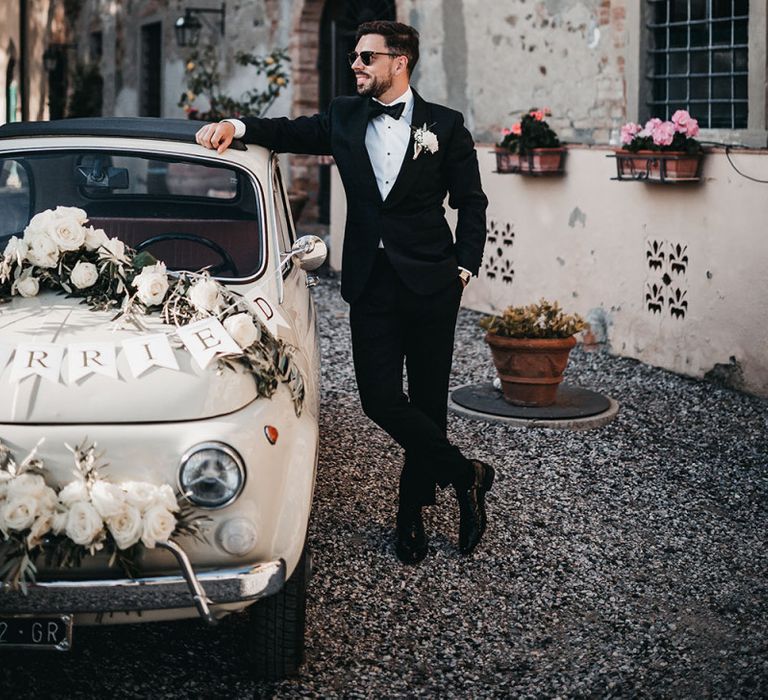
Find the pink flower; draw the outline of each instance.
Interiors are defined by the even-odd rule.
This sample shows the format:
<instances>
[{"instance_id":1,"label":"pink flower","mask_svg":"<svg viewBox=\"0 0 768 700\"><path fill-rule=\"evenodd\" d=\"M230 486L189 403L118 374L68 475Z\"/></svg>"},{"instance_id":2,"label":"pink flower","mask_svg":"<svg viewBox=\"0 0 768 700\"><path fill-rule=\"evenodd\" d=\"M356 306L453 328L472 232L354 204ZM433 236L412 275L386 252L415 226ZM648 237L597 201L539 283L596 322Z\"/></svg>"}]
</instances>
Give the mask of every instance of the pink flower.
<instances>
[{"instance_id":1,"label":"pink flower","mask_svg":"<svg viewBox=\"0 0 768 700\"><path fill-rule=\"evenodd\" d=\"M630 122L621 127L621 144L627 145L631 143L640 132L642 128L639 124Z\"/></svg>"},{"instance_id":2,"label":"pink flower","mask_svg":"<svg viewBox=\"0 0 768 700\"><path fill-rule=\"evenodd\" d=\"M652 136L654 131L662 122L662 120L658 118L653 118L648 120L643 128L638 135L644 137Z\"/></svg>"},{"instance_id":3,"label":"pink flower","mask_svg":"<svg viewBox=\"0 0 768 700\"><path fill-rule=\"evenodd\" d=\"M511 133L515 135L520 135L522 127L520 122L514 124L511 129Z\"/></svg>"},{"instance_id":4,"label":"pink flower","mask_svg":"<svg viewBox=\"0 0 768 700\"><path fill-rule=\"evenodd\" d=\"M543 110L532 110L529 114L537 121L543 121L545 116L545 114Z\"/></svg>"},{"instance_id":5,"label":"pink flower","mask_svg":"<svg viewBox=\"0 0 768 700\"><path fill-rule=\"evenodd\" d=\"M675 126L671 121L665 121L656 125L652 133L653 143L659 146L669 146L672 142L676 131Z\"/></svg>"},{"instance_id":6,"label":"pink flower","mask_svg":"<svg viewBox=\"0 0 768 700\"><path fill-rule=\"evenodd\" d=\"M512 131L508 128L503 128L502 131L502 136L504 137L510 134L511 132Z\"/></svg>"},{"instance_id":7,"label":"pink flower","mask_svg":"<svg viewBox=\"0 0 768 700\"><path fill-rule=\"evenodd\" d=\"M685 110L678 110L672 115L672 120L678 133L684 133L689 138L697 136L699 133L699 128L698 121L690 116L690 114Z\"/></svg>"}]
</instances>

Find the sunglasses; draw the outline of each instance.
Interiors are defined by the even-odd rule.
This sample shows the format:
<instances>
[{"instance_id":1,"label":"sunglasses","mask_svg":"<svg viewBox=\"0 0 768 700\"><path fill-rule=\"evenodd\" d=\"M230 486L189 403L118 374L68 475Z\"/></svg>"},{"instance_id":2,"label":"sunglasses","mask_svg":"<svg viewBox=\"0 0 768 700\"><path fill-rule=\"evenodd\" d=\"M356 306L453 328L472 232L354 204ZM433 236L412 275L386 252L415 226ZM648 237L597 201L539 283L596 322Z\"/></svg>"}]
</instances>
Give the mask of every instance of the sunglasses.
<instances>
[{"instance_id":1,"label":"sunglasses","mask_svg":"<svg viewBox=\"0 0 768 700\"><path fill-rule=\"evenodd\" d=\"M396 57L402 54L387 53L372 51L365 51L359 52L353 51L347 54L350 66L354 64L358 57L365 66L371 65L373 55L381 55L393 57Z\"/></svg>"}]
</instances>

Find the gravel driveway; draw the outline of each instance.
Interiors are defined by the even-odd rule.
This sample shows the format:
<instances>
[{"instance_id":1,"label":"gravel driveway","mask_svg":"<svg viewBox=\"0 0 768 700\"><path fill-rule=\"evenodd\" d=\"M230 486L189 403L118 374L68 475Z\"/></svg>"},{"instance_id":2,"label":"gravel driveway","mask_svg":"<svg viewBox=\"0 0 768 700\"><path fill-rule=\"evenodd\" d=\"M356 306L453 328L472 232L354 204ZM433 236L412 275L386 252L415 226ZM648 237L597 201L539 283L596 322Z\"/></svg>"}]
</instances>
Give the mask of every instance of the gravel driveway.
<instances>
[{"instance_id":1,"label":"gravel driveway","mask_svg":"<svg viewBox=\"0 0 768 700\"><path fill-rule=\"evenodd\" d=\"M447 490L425 516L432 549L423 564L408 569L397 562L391 544L401 451L360 413L352 369L345 308L334 280L326 280L316 289L323 348L322 443L310 544L317 556L308 605L307 662L300 677L272 687L250 681L242 663L239 623L210 632L195 621L157 625L75 630L75 653L0 656L0 696L9 697L351 697L764 697L768 694L768 633L766 519L768 508L768 402L605 354L573 352L568 381L611 395L622 404L618 418L606 427L581 433L513 428L451 417L450 433L464 451L495 464L498 478L488 499L490 526L483 543L471 559L457 554L456 501ZM452 385L488 380L493 372L472 311L461 311Z\"/></svg>"}]
</instances>

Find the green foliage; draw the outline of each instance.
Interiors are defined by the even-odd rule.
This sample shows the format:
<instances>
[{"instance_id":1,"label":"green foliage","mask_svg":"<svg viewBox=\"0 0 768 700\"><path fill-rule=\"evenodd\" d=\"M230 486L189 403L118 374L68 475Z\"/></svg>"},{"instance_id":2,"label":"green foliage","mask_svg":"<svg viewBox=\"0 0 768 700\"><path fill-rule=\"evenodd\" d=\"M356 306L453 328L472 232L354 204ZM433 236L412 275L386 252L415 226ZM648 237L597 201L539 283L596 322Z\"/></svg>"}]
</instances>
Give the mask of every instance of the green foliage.
<instances>
[{"instance_id":1,"label":"green foliage","mask_svg":"<svg viewBox=\"0 0 768 700\"><path fill-rule=\"evenodd\" d=\"M544 119L547 110L530 110L524 117L510 129L504 131L502 140L497 144L499 148L505 149L512 153L518 153L523 155L535 148L555 148L561 145L557 135Z\"/></svg>"},{"instance_id":2,"label":"green foliage","mask_svg":"<svg viewBox=\"0 0 768 700\"><path fill-rule=\"evenodd\" d=\"M551 338L567 338L587 328L588 324L577 314L565 314L557 302L552 303L543 299L536 303L521 307L511 306L505 309L500 316L484 316L478 324L489 333L505 337L534 339Z\"/></svg>"},{"instance_id":3,"label":"green foliage","mask_svg":"<svg viewBox=\"0 0 768 700\"><path fill-rule=\"evenodd\" d=\"M635 153L639 151L674 152L683 152L690 155L695 155L701 153L703 149L699 141L692 137L688 137L683 133L679 132L674 135L671 145L661 146L654 143L652 136L647 136L643 137L639 136L635 137L632 142L623 146L623 150Z\"/></svg>"},{"instance_id":4,"label":"green foliage","mask_svg":"<svg viewBox=\"0 0 768 700\"><path fill-rule=\"evenodd\" d=\"M238 100L221 92L218 51L213 45L207 45L201 48L192 50L188 57L186 67L186 91L181 95L178 105L184 109L190 119L216 121L228 117L263 116L268 110L289 82L289 73L286 65L290 60L285 49L276 49L266 56L240 51L235 56L236 63L241 66L250 66L256 69L256 75L260 78L261 85L242 94ZM209 111L201 112L192 105L201 94L209 101Z\"/></svg>"}]
</instances>

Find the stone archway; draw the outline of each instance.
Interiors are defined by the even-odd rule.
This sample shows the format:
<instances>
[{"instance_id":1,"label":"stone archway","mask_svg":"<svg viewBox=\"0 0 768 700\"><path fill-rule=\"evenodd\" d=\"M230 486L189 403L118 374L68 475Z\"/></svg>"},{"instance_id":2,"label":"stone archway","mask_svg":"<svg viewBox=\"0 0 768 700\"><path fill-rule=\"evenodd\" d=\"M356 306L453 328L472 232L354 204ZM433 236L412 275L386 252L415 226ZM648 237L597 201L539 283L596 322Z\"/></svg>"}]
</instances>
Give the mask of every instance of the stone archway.
<instances>
[{"instance_id":1,"label":"stone archway","mask_svg":"<svg viewBox=\"0 0 768 700\"><path fill-rule=\"evenodd\" d=\"M320 39L324 9L330 0L305 0L298 4L294 16L289 50L293 68L293 84L292 117L315 114L320 107L320 82L318 76L318 70L320 55ZM309 199L302 218L307 222L317 222L319 211L320 176L317 156L293 156L291 162L291 189L307 191ZM404 0L393 0L389 2L362 0L349 0L351 7L369 4L378 6L393 5L395 18L403 15L401 6Z\"/></svg>"}]
</instances>

